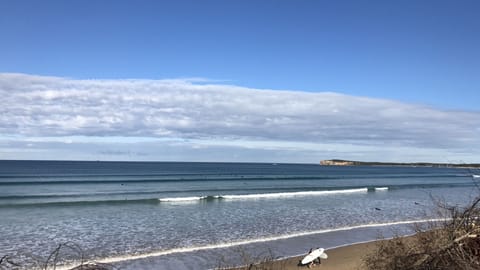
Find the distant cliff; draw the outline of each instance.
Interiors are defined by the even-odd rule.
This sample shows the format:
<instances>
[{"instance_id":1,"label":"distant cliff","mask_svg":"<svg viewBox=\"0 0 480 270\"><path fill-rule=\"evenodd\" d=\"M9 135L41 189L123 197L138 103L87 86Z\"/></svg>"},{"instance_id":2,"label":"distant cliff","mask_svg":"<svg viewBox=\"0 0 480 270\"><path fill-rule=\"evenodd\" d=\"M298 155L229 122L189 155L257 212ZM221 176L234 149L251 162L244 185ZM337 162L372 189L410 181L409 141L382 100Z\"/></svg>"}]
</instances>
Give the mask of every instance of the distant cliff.
<instances>
[{"instance_id":1,"label":"distant cliff","mask_svg":"<svg viewBox=\"0 0 480 270\"><path fill-rule=\"evenodd\" d=\"M356 161L336 159L332 159L330 160L324 160L320 161L320 165L329 166L398 166L421 167L444 167L467 168L480 168L480 163L470 164L465 164L443 163L429 163L425 162L409 163L402 163L380 162L368 162Z\"/></svg>"},{"instance_id":2,"label":"distant cliff","mask_svg":"<svg viewBox=\"0 0 480 270\"><path fill-rule=\"evenodd\" d=\"M357 163L356 161L352 161L342 160L332 159L334 160L324 160L320 161L320 165L333 166L351 166L358 165L355 163Z\"/></svg>"}]
</instances>

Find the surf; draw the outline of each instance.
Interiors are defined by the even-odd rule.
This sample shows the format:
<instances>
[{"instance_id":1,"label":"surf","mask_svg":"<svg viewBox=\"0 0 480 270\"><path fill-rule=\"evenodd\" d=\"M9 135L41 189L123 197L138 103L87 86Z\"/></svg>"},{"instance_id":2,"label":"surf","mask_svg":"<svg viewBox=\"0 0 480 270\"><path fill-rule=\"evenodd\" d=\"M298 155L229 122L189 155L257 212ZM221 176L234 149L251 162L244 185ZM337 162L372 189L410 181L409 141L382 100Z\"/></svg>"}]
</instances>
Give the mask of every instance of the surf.
<instances>
[{"instance_id":1,"label":"surf","mask_svg":"<svg viewBox=\"0 0 480 270\"><path fill-rule=\"evenodd\" d=\"M337 194L360 193L364 193L368 192L368 188L358 188L354 189L341 189L333 190L311 191L284 192L276 193L265 193L243 194L220 195L206 196L178 197L164 198L157 199L161 202L189 202L193 201L214 200L244 200L267 199L273 199L293 197L314 196L330 195Z\"/></svg>"},{"instance_id":2,"label":"surf","mask_svg":"<svg viewBox=\"0 0 480 270\"><path fill-rule=\"evenodd\" d=\"M340 189L334 190L312 191L289 192L275 193L252 194L238 195L220 195L219 198L229 200L238 200L259 199L268 199L289 197L306 196L315 196L330 195L337 194L360 193L364 193L368 192L368 188L358 188L356 189Z\"/></svg>"}]
</instances>

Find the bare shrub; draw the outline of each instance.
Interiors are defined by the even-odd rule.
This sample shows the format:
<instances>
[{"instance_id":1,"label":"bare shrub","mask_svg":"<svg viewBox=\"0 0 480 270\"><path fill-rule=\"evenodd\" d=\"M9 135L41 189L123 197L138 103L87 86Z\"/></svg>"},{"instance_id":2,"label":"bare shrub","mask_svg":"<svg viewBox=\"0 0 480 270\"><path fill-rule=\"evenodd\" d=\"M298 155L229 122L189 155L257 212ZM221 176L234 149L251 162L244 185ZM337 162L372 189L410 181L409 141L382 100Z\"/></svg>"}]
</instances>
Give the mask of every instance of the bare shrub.
<instances>
[{"instance_id":1,"label":"bare shrub","mask_svg":"<svg viewBox=\"0 0 480 270\"><path fill-rule=\"evenodd\" d=\"M465 208L461 208L457 206L440 206L442 211L446 211L450 216L442 222L435 222L429 223L426 227L417 226L415 235L408 238L396 237L387 241L379 241L375 250L363 260L368 269L377 270L425 270L436 269L440 270L447 269L480 270L480 196Z\"/></svg>"},{"instance_id":2,"label":"bare shrub","mask_svg":"<svg viewBox=\"0 0 480 270\"><path fill-rule=\"evenodd\" d=\"M1 270L6 269L13 269L21 266L20 265L20 264L14 262L14 260L8 255L4 255L4 256L0 258L0 268Z\"/></svg>"},{"instance_id":3,"label":"bare shrub","mask_svg":"<svg viewBox=\"0 0 480 270\"><path fill-rule=\"evenodd\" d=\"M35 259L37 267L38 267L44 270L55 270L60 264L63 258L79 260L78 265L70 269L73 270L112 270L116 268L109 264L104 264L85 260L84 253L80 246L74 243L70 242L66 242L58 245L49 255L46 260L42 260L37 258ZM24 269L28 266L20 263L15 262L14 258L10 255L6 255L0 258L0 270L9 269L9 270L18 269Z\"/></svg>"}]
</instances>

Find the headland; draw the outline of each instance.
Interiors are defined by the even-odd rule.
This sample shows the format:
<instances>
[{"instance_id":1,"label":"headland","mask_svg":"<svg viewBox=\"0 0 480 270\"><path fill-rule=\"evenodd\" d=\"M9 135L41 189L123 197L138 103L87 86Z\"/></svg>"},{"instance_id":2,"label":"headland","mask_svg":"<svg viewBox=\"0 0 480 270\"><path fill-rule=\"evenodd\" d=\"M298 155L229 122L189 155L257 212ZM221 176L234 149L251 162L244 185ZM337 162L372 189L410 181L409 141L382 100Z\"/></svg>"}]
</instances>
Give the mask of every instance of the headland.
<instances>
[{"instance_id":1,"label":"headland","mask_svg":"<svg viewBox=\"0 0 480 270\"><path fill-rule=\"evenodd\" d=\"M320 161L320 165L327 166L391 166L414 167L432 167L453 168L480 168L480 163L440 163L420 162L406 163L384 162L373 162L357 161L337 159L331 159L325 160Z\"/></svg>"}]
</instances>

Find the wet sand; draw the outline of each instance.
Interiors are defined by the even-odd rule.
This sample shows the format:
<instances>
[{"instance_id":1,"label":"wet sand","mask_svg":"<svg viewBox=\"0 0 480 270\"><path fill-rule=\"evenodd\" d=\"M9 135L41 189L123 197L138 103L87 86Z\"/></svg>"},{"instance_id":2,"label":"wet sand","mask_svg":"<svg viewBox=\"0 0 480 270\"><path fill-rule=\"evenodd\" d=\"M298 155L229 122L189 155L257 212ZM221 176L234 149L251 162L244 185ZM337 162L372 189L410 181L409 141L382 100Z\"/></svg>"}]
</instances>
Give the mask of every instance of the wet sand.
<instances>
[{"instance_id":1,"label":"wet sand","mask_svg":"<svg viewBox=\"0 0 480 270\"><path fill-rule=\"evenodd\" d=\"M310 269L333 270L367 270L363 264L363 259L365 255L369 253L374 249L376 242L372 242L349 245L324 251L328 254L328 259L322 260L322 262L319 266L318 264L312 267ZM267 269L290 270L305 270L309 268L306 266L299 266L299 262L305 255L300 256L273 262L270 262L262 267L254 267L250 268L246 267L238 268L238 270L249 269Z\"/></svg>"}]
</instances>

